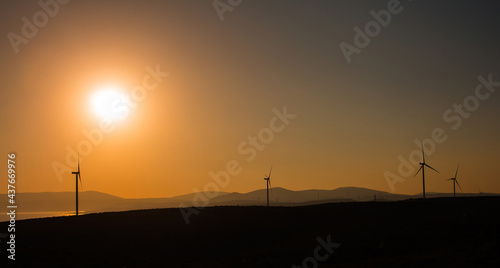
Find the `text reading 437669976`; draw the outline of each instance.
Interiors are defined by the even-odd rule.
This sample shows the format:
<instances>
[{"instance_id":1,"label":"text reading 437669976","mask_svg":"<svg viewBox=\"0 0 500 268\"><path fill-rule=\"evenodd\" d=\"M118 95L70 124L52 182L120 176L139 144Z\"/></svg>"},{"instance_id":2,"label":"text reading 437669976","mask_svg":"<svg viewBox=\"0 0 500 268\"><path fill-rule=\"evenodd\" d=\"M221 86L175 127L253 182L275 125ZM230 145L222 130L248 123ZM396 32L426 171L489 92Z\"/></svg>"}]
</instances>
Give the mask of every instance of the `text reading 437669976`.
<instances>
[{"instance_id":1,"label":"text reading 437669976","mask_svg":"<svg viewBox=\"0 0 500 268\"><path fill-rule=\"evenodd\" d=\"M7 211L10 211L6 214L10 216L10 219L8 227L8 231L10 235L8 236L7 249L9 253L8 258L15 261L15 221L16 211L17 207L15 199L15 163L14 158L15 160L15 154L13 153L8 155L8 200Z\"/></svg>"}]
</instances>

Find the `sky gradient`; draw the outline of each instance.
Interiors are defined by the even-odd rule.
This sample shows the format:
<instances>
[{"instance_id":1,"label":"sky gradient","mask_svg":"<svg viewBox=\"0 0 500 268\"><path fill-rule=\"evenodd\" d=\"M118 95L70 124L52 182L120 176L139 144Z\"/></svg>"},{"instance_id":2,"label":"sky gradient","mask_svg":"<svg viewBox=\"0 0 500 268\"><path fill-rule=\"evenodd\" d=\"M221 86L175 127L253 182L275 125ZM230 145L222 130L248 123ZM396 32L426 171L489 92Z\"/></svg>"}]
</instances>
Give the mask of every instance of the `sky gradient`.
<instances>
[{"instance_id":1,"label":"sky gradient","mask_svg":"<svg viewBox=\"0 0 500 268\"><path fill-rule=\"evenodd\" d=\"M355 26L364 31L366 23L376 20L370 12L386 10L390 1L243 1L220 17L212 1L72 1L58 5L58 9L27 43L14 47L8 33L22 34L23 16L30 20L42 7L36 2L1 1L0 32L5 36L0 43L2 89L0 93L0 147L5 159L8 153L16 152L16 191L21 192L74 191L75 179L68 171L59 176L54 170L55 161L75 171L76 165L67 161L68 149L76 151L80 142L90 140L84 133L98 129L103 119L93 112L91 98L99 88L110 84L120 88L124 96L133 96L135 87L146 83L158 85L127 105L128 117L111 123L113 129L80 156L84 191L93 190L130 198L175 196L201 190L214 179L208 174L226 170L227 163L238 163L238 171L219 191L244 192L265 188L264 175L273 164L272 186L294 190L325 189L353 186L407 194L421 193L423 181L419 175L403 176L398 171L401 156L407 160L410 154L420 148L414 141L429 139L437 127L448 137L426 155L426 162L441 173L426 172L426 192L452 192L451 178L460 162L458 180L464 192L500 192L500 181L497 163L500 158L500 95L484 87L479 91L484 100L474 99L480 76L500 82L500 18L498 1L400 1L400 9L359 54L352 54L350 64L339 47L342 42L355 46ZM255 157L249 160L249 137L260 137L268 138L255 149ZM391 188L385 178L388 171L405 179ZM295 118L273 120L285 108ZM454 104L477 106L461 115ZM7 164L0 166L0 173L7 174ZM154 77L155 69L168 74ZM7 193L7 187L1 187L0 193ZM281 130L270 132L264 128Z\"/></svg>"}]
</instances>

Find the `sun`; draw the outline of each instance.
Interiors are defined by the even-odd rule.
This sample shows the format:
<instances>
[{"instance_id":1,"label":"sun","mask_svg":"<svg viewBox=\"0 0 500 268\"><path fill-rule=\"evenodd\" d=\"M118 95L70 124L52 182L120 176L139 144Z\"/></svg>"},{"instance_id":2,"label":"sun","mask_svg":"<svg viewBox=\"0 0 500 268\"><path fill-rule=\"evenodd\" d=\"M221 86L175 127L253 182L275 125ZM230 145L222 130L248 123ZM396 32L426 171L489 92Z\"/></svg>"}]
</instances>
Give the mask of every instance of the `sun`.
<instances>
[{"instance_id":1,"label":"sun","mask_svg":"<svg viewBox=\"0 0 500 268\"><path fill-rule=\"evenodd\" d=\"M93 111L99 118L115 121L124 119L128 116L129 112L126 95L122 93L123 89L117 86L113 85L108 85L97 88L91 97L91 103Z\"/></svg>"}]
</instances>

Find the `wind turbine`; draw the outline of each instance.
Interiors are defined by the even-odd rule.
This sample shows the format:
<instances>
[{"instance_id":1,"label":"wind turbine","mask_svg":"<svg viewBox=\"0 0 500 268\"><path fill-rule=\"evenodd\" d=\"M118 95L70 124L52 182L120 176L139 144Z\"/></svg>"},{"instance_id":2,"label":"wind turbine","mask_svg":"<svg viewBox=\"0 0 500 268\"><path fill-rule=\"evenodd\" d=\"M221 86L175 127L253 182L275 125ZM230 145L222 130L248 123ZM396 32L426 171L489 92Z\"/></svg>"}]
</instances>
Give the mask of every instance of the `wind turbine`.
<instances>
[{"instance_id":1,"label":"wind turbine","mask_svg":"<svg viewBox=\"0 0 500 268\"><path fill-rule=\"evenodd\" d=\"M426 165L425 159L425 155L424 151L423 144L422 142L422 148L423 160L424 161L419 163L421 167L419 169L415 175L414 174L414 178L422 169L423 187L423 197L425 200L425 167L427 167L439 173L438 171L427 164Z\"/></svg>"},{"instance_id":2,"label":"wind turbine","mask_svg":"<svg viewBox=\"0 0 500 268\"><path fill-rule=\"evenodd\" d=\"M454 196L455 198L456 193L455 188L455 184L459 186L460 190L462 191L462 190L457 180L457 177L459 166L458 164L457 167L456 173L454 177L447 180L452 180L453 182L453 186Z\"/></svg>"},{"instance_id":3,"label":"wind turbine","mask_svg":"<svg viewBox=\"0 0 500 268\"><path fill-rule=\"evenodd\" d=\"M271 183L270 179L272 170L272 165L268 176L267 175L267 178L265 174L264 180L268 181L266 182L267 194L267 206L269 206L269 191L271 187Z\"/></svg>"},{"instance_id":4,"label":"wind turbine","mask_svg":"<svg viewBox=\"0 0 500 268\"><path fill-rule=\"evenodd\" d=\"M81 180L80 170L79 161L79 153L78 156L78 171L74 172L71 173L74 174L75 174L76 184L76 216L78 216L79 209L78 208L78 180L80 180L80 184L82 183Z\"/></svg>"}]
</instances>

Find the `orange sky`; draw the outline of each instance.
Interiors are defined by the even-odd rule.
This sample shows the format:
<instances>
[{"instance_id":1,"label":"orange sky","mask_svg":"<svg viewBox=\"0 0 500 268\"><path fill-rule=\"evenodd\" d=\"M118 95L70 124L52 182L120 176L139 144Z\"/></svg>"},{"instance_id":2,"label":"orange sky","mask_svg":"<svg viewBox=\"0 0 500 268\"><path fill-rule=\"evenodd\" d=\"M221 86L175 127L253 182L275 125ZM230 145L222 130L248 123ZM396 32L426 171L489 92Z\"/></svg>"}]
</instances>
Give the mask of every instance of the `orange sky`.
<instances>
[{"instance_id":1,"label":"orange sky","mask_svg":"<svg viewBox=\"0 0 500 268\"><path fill-rule=\"evenodd\" d=\"M120 86L125 97L150 74L146 66L170 73L132 109L126 119L113 122L113 130L81 157L83 189L99 191L123 197L164 197L190 193L195 189L202 190L212 179L208 173L224 171L228 162L235 161L242 170L219 190L245 192L265 188L264 175L273 164L272 185L294 190L323 189L352 186L391 191L384 175L387 171L398 174L399 155L407 159L411 152L419 149L414 140L428 139L435 128L442 128L448 137L425 160L441 173L426 172L427 192L450 192L453 184L446 180L454 174L457 163L461 164L458 179L465 192L500 192L500 184L496 163L499 159L500 97L494 91L454 130L454 122L443 120L443 113L473 94L479 83L478 76L492 74L493 81L500 81L499 59L498 17L488 5L457 4L453 13L444 4L412 3L358 54L348 64L339 48L341 42L353 43L353 27L362 26L372 19L369 11L384 9L386 4L373 4L369 1L353 4L324 1L305 3L246 1L220 19L210 1L158 1L98 2L70 1L31 39L16 54L8 37L1 42L2 62L0 76L4 86L0 93L1 131L0 149L3 154L16 153L17 192L74 191L75 177L66 171L59 178L53 167L54 162L76 169L66 159L68 146L73 150L88 139L83 132L98 129L103 118L96 115L92 108L91 97L99 87L109 84ZM24 16L31 18L41 7L35 3L8 3L2 10L0 29L5 36L10 32L20 34ZM284 126L266 145L262 140L254 159L247 161L249 153L241 154L237 148L251 136L268 135L271 121L275 127ZM395 184L395 193L421 193L421 175ZM273 109L284 110L297 116L286 124L279 120L273 121ZM7 174L7 164L0 166L0 173ZM0 188L0 193L7 193L7 186ZM250 144L240 148L249 152ZM464 13L471 17L464 22Z\"/></svg>"}]
</instances>

